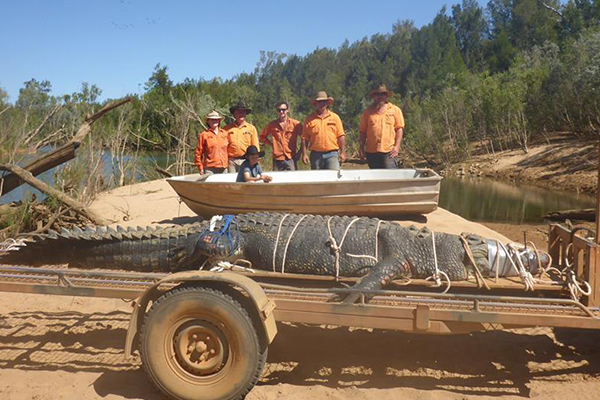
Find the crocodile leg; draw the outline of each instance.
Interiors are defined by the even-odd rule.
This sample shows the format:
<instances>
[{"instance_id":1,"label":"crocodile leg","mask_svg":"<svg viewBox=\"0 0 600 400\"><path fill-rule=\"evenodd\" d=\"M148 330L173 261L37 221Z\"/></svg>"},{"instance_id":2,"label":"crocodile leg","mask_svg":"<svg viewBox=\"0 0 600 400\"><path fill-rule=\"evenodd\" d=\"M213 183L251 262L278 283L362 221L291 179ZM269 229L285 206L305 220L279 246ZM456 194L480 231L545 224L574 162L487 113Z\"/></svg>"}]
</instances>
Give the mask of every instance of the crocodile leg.
<instances>
[{"instance_id":1,"label":"crocodile leg","mask_svg":"<svg viewBox=\"0 0 600 400\"><path fill-rule=\"evenodd\" d=\"M330 301L342 301L346 304L352 304L361 298L361 291L368 291L379 290L386 286L394 279L409 277L411 272L408 262L404 260L400 261L395 258L387 258L380 261L362 278L351 288L357 290L344 298L344 295L334 295ZM371 299L374 295L365 295L366 302Z\"/></svg>"}]
</instances>

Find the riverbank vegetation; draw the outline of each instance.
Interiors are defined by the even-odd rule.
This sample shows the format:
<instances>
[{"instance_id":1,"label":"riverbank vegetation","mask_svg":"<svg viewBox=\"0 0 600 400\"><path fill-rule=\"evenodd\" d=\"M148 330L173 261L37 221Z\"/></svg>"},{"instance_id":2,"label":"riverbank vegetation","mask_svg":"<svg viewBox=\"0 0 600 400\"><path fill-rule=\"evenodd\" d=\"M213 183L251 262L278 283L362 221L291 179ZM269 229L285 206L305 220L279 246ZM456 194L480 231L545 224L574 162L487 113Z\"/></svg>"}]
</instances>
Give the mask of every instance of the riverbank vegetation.
<instances>
[{"instance_id":1,"label":"riverbank vegetation","mask_svg":"<svg viewBox=\"0 0 600 400\"><path fill-rule=\"evenodd\" d=\"M100 190L133 182L140 175L132 164L139 149L161 150L170 156L168 172L177 175L194 171L192 160L197 133L204 129L203 117L213 108L227 115L229 106L239 100L248 102L254 108L248 119L260 130L275 116L274 107L277 101L287 101L291 106L293 117L302 120L311 110L309 101L319 89L336 98L333 108L341 117L347 130L350 157L357 154L359 117L368 103L367 93L381 82L396 93L391 101L401 106L407 121L403 157L425 159L432 166L456 163L471 156L474 148L491 154L508 149L520 149L527 153L532 142L546 140L553 132L566 132L577 139L597 135L600 129L600 0L490 0L484 8L474 0L463 0L461 4L441 9L432 22L417 29L411 21L399 20L390 30L351 43L347 41L337 49L319 48L306 55L286 54L264 51L255 70L226 80L189 78L175 84L168 75L168 61L157 65L140 95L129 95L133 101L97 121L91 134L78 151L79 165L64 168L56 181L85 201ZM53 95L51 81L32 79L24 84L15 102L8 102L6 93L0 88L0 163L22 163L26 157L46 147L59 145L71 139L84 119L108 102L100 102L101 88L85 82L79 92L60 96ZM111 165L110 179L96 178L90 182L93 171L101 168L103 162ZM102 160L102 150L110 149L112 160Z\"/></svg>"}]
</instances>

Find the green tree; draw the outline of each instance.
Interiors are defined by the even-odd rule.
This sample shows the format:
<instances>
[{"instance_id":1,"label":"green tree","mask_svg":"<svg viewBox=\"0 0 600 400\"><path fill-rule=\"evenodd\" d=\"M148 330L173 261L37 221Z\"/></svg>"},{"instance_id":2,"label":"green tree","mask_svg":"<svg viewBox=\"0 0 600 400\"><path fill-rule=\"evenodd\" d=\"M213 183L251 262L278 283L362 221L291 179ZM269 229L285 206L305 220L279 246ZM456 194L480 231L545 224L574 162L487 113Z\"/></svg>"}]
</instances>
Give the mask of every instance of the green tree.
<instances>
[{"instance_id":1,"label":"green tree","mask_svg":"<svg viewBox=\"0 0 600 400\"><path fill-rule=\"evenodd\" d=\"M462 5L457 4L452 7L452 16L451 20L453 24L458 47L467 66L473 71L481 71L485 68L484 51L484 41L486 36L487 26L484 16L484 11L475 0L463 0Z\"/></svg>"},{"instance_id":2,"label":"green tree","mask_svg":"<svg viewBox=\"0 0 600 400\"><path fill-rule=\"evenodd\" d=\"M450 19L446 14L446 10L444 6L432 23L422 28L414 35L411 48L412 58L410 77L412 82L409 86L410 91L415 93L438 92L452 83L451 79L459 78L466 72L466 68L457 45L453 27Z\"/></svg>"}]
</instances>

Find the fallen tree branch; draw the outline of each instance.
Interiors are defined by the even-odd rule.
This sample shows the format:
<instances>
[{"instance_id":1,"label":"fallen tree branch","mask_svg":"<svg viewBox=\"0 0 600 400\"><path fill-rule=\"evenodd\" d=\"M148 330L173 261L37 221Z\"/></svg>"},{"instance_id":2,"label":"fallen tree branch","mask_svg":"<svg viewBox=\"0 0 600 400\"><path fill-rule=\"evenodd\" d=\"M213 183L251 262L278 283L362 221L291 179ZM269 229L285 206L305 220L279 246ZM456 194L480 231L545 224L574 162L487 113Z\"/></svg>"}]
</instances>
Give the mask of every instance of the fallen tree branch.
<instances>
[{"instance_id":1,"label":"fallen tree branch","mask_svg":"<svg viewBox=\"0 0 600 400\"><path fill-rule=\"evenodd\" d=\"M84 216L93 222L98 225L108 225L112 222L98 215L87 207L82 203L74 199L62 192L53 188L47 184L37 179L28 171L16 165L10 164L0 164L0 170L6 170L11 172L22 180L49 196L54 197L64 204L71 208L79 214Z\"/></svg>"},{"instance_id":2,"label":"fallen tree branch","mask_svg":"<svg viewBox=\"0 0 600 400\"><path fill-rule=\"evenodd\" d=\"M50 229L57 219L66 213L70 210L70 208L67 208L60 210L49 218L49 221L43 226L33 231L17 235L19 236L17 237L29 237L34 236L41 233L46 232Z\"/></svg>"},{"instance_id":3,"label":"fallen tree branch","mask_svg":"<svg viewBox=\"0 0 600 400\"><path fill-rule=\"evenodd\" d=\"M76 135L66 144L36 160L28 165L23 168L28 171L34 176L38 175L65 162L75 158L75 151L91 130L91 124L111 110L131 101L131 98L127 98L118 102L108 104L99 111L91 116L87 117L85 121L80 127ZM20 186L24 182L14 173L0 178L0 196L5 194Z\"/></svg>"},{"instance_id":4,"label":"fallen tree branch","mask_svg":"<svg viewBox=\"0 0 600 400\"><path fill-rule=\"evenodd\" d=\"M543 216L544 220L545 219L556 221L563 221L567 219L573 220L595 221L596 213L595 209L585 209L565 210L561 211L551 212Z\"/></svg>"}]
</instances>

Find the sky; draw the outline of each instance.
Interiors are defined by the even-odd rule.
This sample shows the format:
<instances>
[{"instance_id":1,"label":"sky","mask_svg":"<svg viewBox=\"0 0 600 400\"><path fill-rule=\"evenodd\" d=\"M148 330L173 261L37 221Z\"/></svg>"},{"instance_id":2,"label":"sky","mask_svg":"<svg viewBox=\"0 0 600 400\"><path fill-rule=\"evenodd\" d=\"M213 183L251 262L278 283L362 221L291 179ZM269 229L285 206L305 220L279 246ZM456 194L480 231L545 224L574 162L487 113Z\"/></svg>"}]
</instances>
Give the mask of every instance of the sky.
<instances>
[{"instance_id":1,"label":"sky","mask_svg":"<svg viewBox=\"0 0 600 400\"><path fill-rule=\"evenodd\" d=\"M176 83L188 78L196 79L231 78L240 73L253 71L260 57L260 50L291 54L305 55L318 48L338 48L346 39L351 43L374 34L391 32L393 24L400 20L413 20L417 28L430 23L442 7L463 2L458 0L380 0L376 2L348 0L261 1L257 0L198 1L118 0L38 0L0 1L2 16L0 26L0 87L9 94L9 102L15 102L23 83L31 79L51 81L53 95L58 96L79 91L84 82L98 86L102 91L101 100L143 93L144 85L158 63L168 67L169 78ZM484 7L488 0L477 0Z\"/></svg>"}]
</instances>

